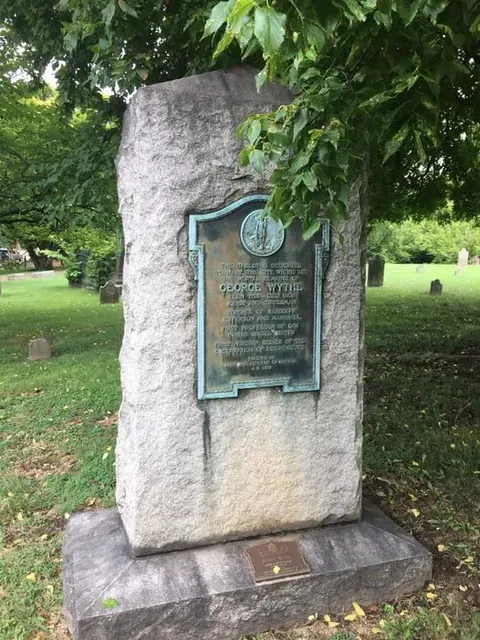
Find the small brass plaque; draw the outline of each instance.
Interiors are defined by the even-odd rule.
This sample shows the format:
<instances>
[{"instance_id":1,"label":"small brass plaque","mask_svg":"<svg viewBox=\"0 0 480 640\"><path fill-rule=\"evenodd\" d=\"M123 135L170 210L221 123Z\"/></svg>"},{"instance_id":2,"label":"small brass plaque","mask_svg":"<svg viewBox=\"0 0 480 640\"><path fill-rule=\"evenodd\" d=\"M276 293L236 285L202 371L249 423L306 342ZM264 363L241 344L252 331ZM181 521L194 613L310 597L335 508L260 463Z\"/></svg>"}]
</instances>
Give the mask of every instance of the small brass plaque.
<instances>
[{"instance_id":1,"label":"small brass plaque","mask_svg":"<svg viewBox=\"0 0 480 640\"><path fill-rule=\"evenodd\" d=\"M245 550L252 572L255 582L279 579L310 573L310 568L306 563L302 555L297 541L291 540L287 541L271 541L245 548Z\"/></svg>"}]
</instances>

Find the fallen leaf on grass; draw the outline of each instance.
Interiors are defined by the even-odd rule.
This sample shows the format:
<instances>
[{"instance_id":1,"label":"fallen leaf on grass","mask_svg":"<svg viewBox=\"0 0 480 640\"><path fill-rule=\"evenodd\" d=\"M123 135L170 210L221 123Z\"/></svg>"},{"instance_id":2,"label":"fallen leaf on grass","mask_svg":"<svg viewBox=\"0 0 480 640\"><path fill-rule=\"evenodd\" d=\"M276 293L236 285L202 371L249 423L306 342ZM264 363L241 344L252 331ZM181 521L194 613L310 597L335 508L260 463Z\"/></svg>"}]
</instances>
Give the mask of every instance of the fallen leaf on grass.
<instances>
[{"instance_id":1,"label":"fallen leaf on grass","mask_svg":"<svg viewBox=\"0 0 480 640\"><path fill-rule=\"evenodd\" d=\"M442 615L444 618L448 628L450 628L452 625L452 623L448 616L444 613L442 613Z\"/></svg>"},{"instance_id":2,"label":"fallen leaf on grass","mask_svg":"<svg viewBox=\"0 0 480 640\"><path fill-rule=\"evenodd\" d=\"M459 585L459 587L458 587L460 591L465 592L468 590L468 586L464 585Z\"/></svg>"},{"instance_id":3,"label":"fallen leaf on grass","mask_svg":"<svg viewBox=\"0 0 480 640\"><path fill-rule=\"evenodd\" d=\"M28 574L25 579L31 582L36 582L36 575L33 571L32 573Z\"/></svg>"},{"instance_id":4,"label":"fallen leaf on grass","mask_svg":"<svg viewBox=\"0 0 480 640\"><path fill-rule=\"evenodd\" d=\"M330 616L329 615L325 615L324 618L324 620L327 624L329 628L333 628L338 627L340 623L338 622L332 621Z\"/></svg>"},{"instance_id":5,"label":"fallen leaf on grass","mask_svg":"<svg viewBox=\"0 0 480 640\"><path fill-rule=\"evenodd\" d=\"M355 614L359 617L364 617L365 615L365 613L358 603L354 602L352 604Z\"/></svg>"},{"instance_id":6,"label":"fallen leaf on grass","mask_svg":"<svg viewBox=\"0 0 480 640\"><path fill-rule=\"evenodd\" d=\"M439 544L437 547L438 551L441 553L445 551L446 550L446 546L442 544Z\"/></svg>"},{"instance_id":7,"label":"fallen leaf on grass","mask_svg":"<svg viewBox=\"0 0 480 640\"><path fill-rule=\"evenodd\" d=\"M416 508L412 508L407 511L413 514L415 518L418 518L420 514L420 511Z\"/></svg>"},{"instance_id":8,"label":"fallen leaf on grass","mask_svg":"<svg viewBox=\"0 0 480 640\"><path fill-rule=\"evenodd\" d=\"M354 613L350 613L344 617L344 621L345 620L349 622L353 622L357 620L357 615Z\"/></svg>"},{"instance_id":9,"label":"fallen leaf on grass","mask_svg":"<svg viewBox=\"0 0 480 640\"><path fill-rule=\"evenodd\" d=\"M431 592L427 592L426 594L426 598L429 600L435 600L437 598L437 594Z\"/></svg>"}]
</instances>

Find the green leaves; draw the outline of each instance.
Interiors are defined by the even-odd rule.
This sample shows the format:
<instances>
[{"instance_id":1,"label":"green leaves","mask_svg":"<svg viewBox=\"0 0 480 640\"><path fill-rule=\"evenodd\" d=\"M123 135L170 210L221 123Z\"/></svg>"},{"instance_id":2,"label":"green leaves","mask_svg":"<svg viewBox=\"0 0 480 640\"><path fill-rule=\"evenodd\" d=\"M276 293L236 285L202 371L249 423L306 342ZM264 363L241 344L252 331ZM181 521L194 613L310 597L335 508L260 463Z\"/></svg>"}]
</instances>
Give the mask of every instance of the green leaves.
<instances>
[{"instance_id":1,"label":"green leaves","mask_svg":"<svg viewBox=\"0 0 480 640\"><path fill-rule=\"evenodd\" d=\"M321 224L321 220L319 218L315 218L308 223L308 224L303 227L303 237L305 240L309 240L320 228Z\"/></svg>"},{"instance_id":2,"label":"green leaves","mask_svg":"<svg viewBox=\"0 0 480 640\"><path fill-rule=\"evenodd\" d=\"M115 0L110 0L101 13L102 15L103 20L108 28L109 25L110 26L116 10L116 4Z\"/></svg>"},{"instance_id":3,"label":"green leaves","mask_svg":"<svg viewBox=\"0 0 480 640\"><path fill-rule=\"evenodd\" d=\"M366 15L362 9L360 3L355 0L342 0L342 3L334 1L334 5L341 7L349 18L350 20L354 19L362 22L366 20Z\"/></svg>"},{"instance_id":4,"label":"green leaves","mask_svg":"<svg viewBox=\"0 0 480 640\"><path fill-rule=\"evenodd\" d=\"M261 125L260 121L257 119L252 121L248 129L247 138L250 144L253 145L257 140L260 134L261 130Z\"/></svg>"},{"instance_id":5,"label":"green leaves","mask_svg":"<svg viewBox=\"0 0 480 640\"><path fill-rule=\"evenodd\" d=\"M325 34L322 28L319 24L309 20L305 20L303 30L303 34L306 42L310 45L314 47L319 51L322 49L325 43Z\"/></svg>"},{"instance_id":6,"label":"green leaves","mask_svg":"<svg viewBox=\"0 0 480 640\"><path fill-rule=\"evenodd\" d=\"M265 169L265 162L266 160L265 155L262 151L258 150L254 150L249 154L248 158L249 162L256 171L261 172Z\"/></svg>"},{"instance_id":7,"label":"green leaves","mask_svg":"<svg viewBox=\"0 0 480 640\"><path fill-rule=\"evenodd\" d=\"M213 7L210 16L205 25L203 37L209 36L217 32L220 27L225 23L234 5L235 0L230 0L226 1L222 1Z\"/></svg>"},{"instance_id":8,"label":"green leaves","mask_svg":"<svg viewBox=\"0 0 480 640\"><path fill-rule=\"evenodd\" d=\"M121 10L125 13L130 15L134 17L138 17L137 11L130 5L124 0L118 0L118 5Z\"/></svg>"},{"instance_id":9,"label":"green leaves","mask_svg":"<svg viewBox=\"0 0 480 640\"><path fill-rule=\"evenodd\" d=\"M261 45L266 55L270 56L277 52L284 40L285 32L286 15L278 12L269 6L255 8L254 33Z\"/></svg>"},{"instance_id":10,"label":"green leaves","mask_svg":"<svg viewBox=\"0 0 480 640\"><path fill-rule=\"evenodd\" d=\"M410 128L408 122L385 144L385 150L383 158L382 163L383 164L394 154L398 151L404 142L409 132Z\"/></svg>"}]
</instances>

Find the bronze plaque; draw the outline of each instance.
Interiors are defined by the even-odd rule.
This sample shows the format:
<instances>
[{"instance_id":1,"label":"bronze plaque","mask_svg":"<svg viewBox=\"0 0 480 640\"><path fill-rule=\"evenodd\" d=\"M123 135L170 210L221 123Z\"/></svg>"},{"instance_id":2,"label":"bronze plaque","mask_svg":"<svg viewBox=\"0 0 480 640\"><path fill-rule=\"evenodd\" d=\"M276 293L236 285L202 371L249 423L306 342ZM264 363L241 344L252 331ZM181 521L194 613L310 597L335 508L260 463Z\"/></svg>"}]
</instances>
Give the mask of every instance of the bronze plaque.
<instances>
[{"instance_id":1,"label":"bronze plaque","mask_svg":"<svg viewBox=\"0 0 480 640\"><path fill-rule=\"evenodd\" d=\"M284 541L276 541L274 540L246 548L245 552L248 558L255 582L278 579L310 573L310 569L306 563L300 551L298 542L294 540Z\"/></svg>"},{"instance_id":2,"label":"bronze plaque","mask_svg":"<svg viewBox=\"0 0 480 640\"><path fill-rule=\"evenodd\" d=\"M296 220L287 228L263 213L266 196L249 196L217 212L191 215L189 232L190 258L198 278L198 395L199 399L236 397L240 388L279 386L286 392L319 390L320 386L320 355L322 283L329 257L329 223L323 220L318 232L306 242L303 238L300 220Z\"/></svg>"}]
</instances>

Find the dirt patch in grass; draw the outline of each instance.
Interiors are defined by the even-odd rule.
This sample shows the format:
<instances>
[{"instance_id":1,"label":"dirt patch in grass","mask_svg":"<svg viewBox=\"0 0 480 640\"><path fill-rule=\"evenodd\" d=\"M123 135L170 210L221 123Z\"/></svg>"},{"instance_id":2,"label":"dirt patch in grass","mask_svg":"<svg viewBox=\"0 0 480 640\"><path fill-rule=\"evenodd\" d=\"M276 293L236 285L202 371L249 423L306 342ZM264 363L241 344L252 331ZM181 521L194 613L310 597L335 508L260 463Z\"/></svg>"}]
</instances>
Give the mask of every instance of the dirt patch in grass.
<instances>
[{"instance_id":1,"label":"dirt patch in grass","mask_svg":"<svg viewBox=\"0 0 480 640\"><path fill-rule=\"evenodd\" d=\"M117 425L118 421L118 411L117 413L111 414L106 415L103 419L97 422L97 424L102 425L106 427Z\"/></svg>"},{"instance_id":2,"label":"dirt patch in grass","mask_svg":"<svg viewBox=\"0 0 480 640\"><path fill-rule=\"evenodd\" d=\"M27 640L47 640L53 636L56 640L70 640L71 637L68 631L67 625L63 618L63 614L61 612L53 614L53 613L48 616L46 625L50 633L44 632L37 632L30 636Z\"/></svg>"},{"instance_id":3,"label":"dirt patch in grass","mask_svg":"<svg viewBox=\"0 0 480 640\"><path fill-rule=\"evenodd\" d=\"M34 439L29 445L23 448L21 458L15 465L17 473L21 476L31 478L41 481L50 476L56 474L64 474L72 470L76 464L76 460L73 455L61 452L59 448L55 443L49 442L38 442Z\"/></svg>"},{"instance_id":4,"label":"dirt patch in grass","mask_svg":"<svg viewBox=\"0 0 480 640\"><path fill-rule=\"evenodd\" d=\"M48 512L35 514L37 522L26 527L23 522L14 521L4 526L3 534L4 548L6 549L27 547L38 543L43 540L49 540L58 535L62 535L65 525L65 519L50 509ZM45 520L40 522L39 520L45 518Z\"/></svg>"}]
</instances>

